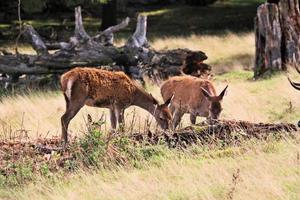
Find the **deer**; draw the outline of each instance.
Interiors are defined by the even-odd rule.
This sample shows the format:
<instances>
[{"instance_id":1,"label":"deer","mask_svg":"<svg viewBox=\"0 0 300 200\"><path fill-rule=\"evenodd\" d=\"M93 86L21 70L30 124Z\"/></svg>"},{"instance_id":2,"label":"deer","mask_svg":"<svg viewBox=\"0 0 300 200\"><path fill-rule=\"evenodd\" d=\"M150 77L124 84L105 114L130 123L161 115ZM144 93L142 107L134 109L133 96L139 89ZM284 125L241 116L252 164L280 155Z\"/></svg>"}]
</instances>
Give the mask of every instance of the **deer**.
<instances>
[{"instance_id":1,"label":"deer","mask_svg":"<svg viewBox=\"0 0 300 200\"><path fill-rule=\"evenodd\" d=\"M196 117L199 116L205 117L209 119L217 120L219 117L222 110L221 102L228 87L228 84L218 96L216 90L213 84L210 80L187 75L188 76L176 76L169 79L162 84L161 89L161 94L164 100L172 99L169 107L171 112L173 116L172 129L175 130L177 126L180 122L182 117L185 113L190 113L190 120L191 124L196 124Z\"/></svg>"},{"instance_id":2,"label":"deer","mask_svg":"<svg viewBox=\"0 0 300 200\"><path fill-rule=\"evenodd\" d=\"M84 105L101 108L108 108L110 111L110 120L112 129L116 129L118 123L119 126L124 122L124 110L132 105L137 106L147 111L153 115L159 126L163 129L168 129L171 122L171 114L168 108L172 97L171 97L161 104L149 93L148 93L129 78L125 73L108 71L100 69L84 67L84 68L77 67L63 74L60 80L61 87L66 103L66 110L61 118L62 134L61 139L66 145L68 141L68 127L70 122Z\"/></svg>"}]
</instances>

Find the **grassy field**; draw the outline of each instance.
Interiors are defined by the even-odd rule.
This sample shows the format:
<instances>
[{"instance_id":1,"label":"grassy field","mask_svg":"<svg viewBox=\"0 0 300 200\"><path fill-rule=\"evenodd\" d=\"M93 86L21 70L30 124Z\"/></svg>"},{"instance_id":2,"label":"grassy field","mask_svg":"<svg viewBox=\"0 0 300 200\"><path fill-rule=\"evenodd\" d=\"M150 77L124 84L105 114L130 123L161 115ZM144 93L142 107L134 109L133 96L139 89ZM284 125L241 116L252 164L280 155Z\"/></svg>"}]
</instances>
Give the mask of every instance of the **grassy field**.
<instances>
[{"instance_id":1,"label":"grassy field","mask_svg":"<svg viewBox=\"0 0 300 200\"><path fill-rule=\"evenodd\" d=\"M224 150L212 149L207 150L197 147L192 147L182 152L175 150L162 149L164 153L155 156L138 168L123 168L112 170L88 171L80 171L73 175L61 181L61 177L50 181L42 178L36 182L32 183L21 189L17 188L2 190L0 195L14 199L45 199L49 200L60 199L164 199L201 199L205 200L226 199L235 199L246 200L257 199L261 200L272 199L287 199L296 200L300 198L300 173L299 144L300 140L299 136L297 139L281 141L282 142L260 142L254 141L246 143L239 147L223 149Z\"/></svg>"},{"instance_id":2,"label":"grassy field","mask_svg":"<svg viewBox=\"0 0 300 200\"><path fill-rule=\"evenodd\" d=\"M12 189L4 186L0 191L0 198L9 199L210 199L300 199L300 157L300 137L295 137L279 141L271 139L267 141L246 141L240 146L215 147L205 146L192 146L185 150L171 149L160 145L148 159L141 161L133 161L139 164L106 169L83 169L71 174L54 175L49 178L42 176L37 178L25 187L21 185ZM229 89L223 101L224 109L221 118L229 119L246 120L254 122L289 122L296 123L300 116L299 93L290 87L285 74L278 74L268 79L255 81L252 80L252 72L239 69L214 77L218 92L228 83ZM2 136L14 135L18 136L22 128L30 137L60 135L60 116L64 113L65 103L62 95L59 91L53 92L36 92L24 95L9 96L2 99L0 106L0 124L3 129ZM108 110L84 107L71 123L70 135L81 137L86 131L86 118L89 113L96 121L103 113L107 115ZM126 127L132 123L133 112L137 116L134 125L135 130L142 129L149 114L139 108L132 107L126 111ZM159 87L155 85L147 85L148 91L161 100ZM182 126L189 125L188 116L185 115ZM289 75L295 80L299 76L292 70ZM208 37L211 41L218 42L220 38ZM109 130L109 123L106 123L104 130Z\"/></svg>"},{"instance_id":3,"label":"grassy field","mask_svg":"<svg viewBox=\"0 0 300 200\"><path fill-rule=\"evenodd\" d=\"M227 94L224 98L223 103L224 109L220 118L228 119L245 120L253 122L289 122L296 123L300 117L300 101L299 103L300 94L291 87L288 82L285 74L275 75L271 78L263 80L252 81L252 72L239 70L215 76L215 84L219 92L228 84L229 86ZM3 98L0 107L0 124L3 134L8 135L17 134L19 129L25 129L30 137L60 135L60 118L65 110L65 102L60 90L53 92L34 92L29 95L20 95L10 96ZM94 120L99 119L104 114L105 119L109 119L108 110L104 109L95 108L84 106L71 122L70 127L70 133L74 136L79 136L86 131L87 114L90 114ZM144 127L146 118L154 123L154 119L145 111L136 107L131 107L125 111L127 125L131 124L133 119L133 115L140 116L134 120L134 130L139 130ZM148 85L148 91L156 97L162 102L159 87L156 85ZM184 116L182 127L189 124L188 116ZM103 128L106 131L110 129L110 125L108 121ZM298 75L293 72L289 75L296 80ZM201 119L202 118L198 118L198 123Z\"/></svg>"},{"instance_id":4,"label":"grassy field","mask_svg":"<svg viewBox=\"0 0 300 200\"><path fill-rule=\"evenodd\" d=\"M163 145L136 150L144 153L143 159L131 160L134 164L95 168L85 168L79 169L72 173L65 173L62 169L58 174L38 175L31 181L12 187L5 185L0 186L0 199L49 199L169 199L173 200L188 199L214 200L219 199L238 199L242 200L253 199L286 199L295 200L300 199L300 136L294 138L287 137L281 141L271 137L268 141L253 140L247 141L238 146L216 146L212 145L192 146L185 149L170 149ZM288 75L295 80L300 80L300 76L291 69L288 73L276 74L269 78L254 81L252 71L254 56L254 34L251 28L256 7L260 1L225 0L207 8L175 7L143 11L149 16L149 33L151 46L159 50L163 49L184 48L204 51L210 58L206 61L213 66L215 84L219 92L228 84L228 91L223 101L223 110L221 118L226 119L246 120L253 122L285 122L296 123L300 118L300 93L291 88L286 77ZM60 117L64 113L65 105L64 99L60 91L34 91L28 93L5 96L1 98L0 109L0 124L1 132L0 137L19 136L23 138L26 134L29 138L60 136ZM84 107L71 122L69 131L72 136L82 137L87 131L86 120L89 113L95 121L104 114L105 119L109 119L108 110ZM126 129L132 124L137 131L143 128L146 120L152 120L155 127L154 119L146 112L140 108L132 107L126 111ZM159 86L148 83L146 89L161 101ZM188 116L184 116L181 126L185 126L189 124ZM122 44L125 40L121 33L117 39L118 45ZM23 46L21 52L28 53L33 51L27 46ZM108 120L103 127L104 133L110 129ZM137 116L133 123L133 115ZM175 30L171 34L169 30Z\"/></svg>"}]
</instances>

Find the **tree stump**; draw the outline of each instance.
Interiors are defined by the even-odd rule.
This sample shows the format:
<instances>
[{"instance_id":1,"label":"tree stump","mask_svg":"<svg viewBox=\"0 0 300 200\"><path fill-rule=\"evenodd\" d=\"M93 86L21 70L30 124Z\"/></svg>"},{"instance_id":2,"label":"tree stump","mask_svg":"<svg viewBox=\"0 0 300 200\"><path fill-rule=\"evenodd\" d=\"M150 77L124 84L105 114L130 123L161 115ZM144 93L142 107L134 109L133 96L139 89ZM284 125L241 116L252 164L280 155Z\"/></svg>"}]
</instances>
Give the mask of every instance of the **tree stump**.
<instances>
[{"instance_id":1,"label":"tree stump","mask_svg":"<svg viewBox=\"0 0 300 200\"><path fill-rule=\"evenodd\" d=\"M255 44L256 48L255 55L255 59L254 78L257 78L274 71L286 70L289 65L297 67L300 60L300 22L299 1L295 0L281 0L277 1L268 1L257 8L257 15L255 19Z\"/></svg>"}]
</instances>

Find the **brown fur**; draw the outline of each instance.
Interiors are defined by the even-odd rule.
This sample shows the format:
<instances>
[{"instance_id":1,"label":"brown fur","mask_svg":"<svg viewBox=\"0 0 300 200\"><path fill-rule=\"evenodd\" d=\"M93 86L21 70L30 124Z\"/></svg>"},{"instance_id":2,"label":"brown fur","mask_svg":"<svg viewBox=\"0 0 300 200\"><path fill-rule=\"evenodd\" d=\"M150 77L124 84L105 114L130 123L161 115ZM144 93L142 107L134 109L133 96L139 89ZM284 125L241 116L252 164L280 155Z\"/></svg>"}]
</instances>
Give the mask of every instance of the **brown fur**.
<instances>
[{"instance_id":1,"label":"brown fur","mask_svg":"<svg viewBox=\"0 0 300 200\"><path fill-rule=\"evenodd\" d=\"M223 96L217 96L215 88L213 84L210 80L204 79L199 78L191 76L176 76L178 77L173 77L163 83L161 87L161 92L163 99L167 99L174 94L174 97L171 103L170 109L173 114L173 129L177 126L181 118L184 113L191 113L191 122L194 124L197 116L209 117L212 113L217 116L212 118L218 117L220 111L222 110L220 102L222 99L226 89L220 94ZM202 88L208 92L210 96L206 97L201 88Z\"/></svg>"},{"instance_id":2,"label":"brown fur","mask_svg":"<svg viewBox=\"0 0 300 200\"><path fill-rule=\"evenodd\" d=\"M99 69L89 68L76 68L64 74L61 78L61 83L63 92L65 92L67 88L67 81L72 79L73 83L77 82L85 86L85 90L84 92L87 96L86 104L93 107L96 101L110 102L110 105L102 105L109 108L113 103L118 103L126 105L131 104L133 99L133 95L138 88L134 82L129 79L125 73L121 72L113 72Z\"/></svg>"},{"instance_id":3,"label":"brown fur","mask_svg":"<svg viewBox=\"0 0 300 200\"><path fill-rule=\"evenodd\" d=\"M162 128L168 128L169 121L171 120L171 114L167 107L169 102L165 104L159 105L158 104L157 100L138 86L127 76L122 72L113 72L99 69L89 68L75 68L66 73L61 76L61 86L66 102L66 113L61 117L62 129L62 137L65 142L67 142L67 130L70 121L84 105L106 108L110 109L111 122L112 128L116 128L117 123L122 124L124 121L124 110L131 105L136 105L150 112L155 118Z\"/></svg>"}]
</instances>

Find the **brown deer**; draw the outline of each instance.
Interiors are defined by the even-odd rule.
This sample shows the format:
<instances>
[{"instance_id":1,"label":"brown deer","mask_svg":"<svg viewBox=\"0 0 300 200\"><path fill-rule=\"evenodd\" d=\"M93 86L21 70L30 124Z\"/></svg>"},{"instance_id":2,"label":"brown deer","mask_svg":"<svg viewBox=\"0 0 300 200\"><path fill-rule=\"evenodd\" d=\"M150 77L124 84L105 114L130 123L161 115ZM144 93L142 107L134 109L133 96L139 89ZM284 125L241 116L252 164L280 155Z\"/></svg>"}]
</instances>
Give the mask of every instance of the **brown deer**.
<instances>
[{"instance_id":1,"label":"brown deer","mask_svg":"<svg viewBox=\"0 0 300 200\"><path fill-rule=\"evenodd\" d=\"M197 116L201 116L217 120L222 110L221 102L228 86L217 96L215 88L212 82L207 79L203 79L191 76L176 76L178 77L173 77L163 83L161 87L161 92L163 99L170 99L174 95L170 105L170 109L173 115L173 121L172 128L175 129L180 121L184 113L190 113L190 120L192 124L195 124Z\"/></svg>"},{"instance_id":2,"label":"brown deer","mask_svg":"<svg viewBox=\"0 0 300 200\"><path fill-rule=\"evenodd\" d=\"M163 129L167 129L171 120L171 114L168 108L168 104L170 103L171 97L164 104L159 105L158 101L151 95L138 86L127 76L122 72L114 72L91 68L76 68L67 72L61 76L61 86L66 102L66 111L61 118L62 132L62 139L66 144L68 140L67 134L69 122L78 112L81 108L85 105L110 109L110 116L111 126L114 130L118 123L120 126L124 121L124 110L128 107L132 105L138 106L150 112L155 118L158 123Z\"/></svg>"}]
</instances>

